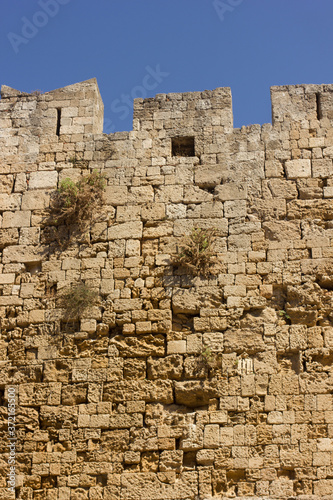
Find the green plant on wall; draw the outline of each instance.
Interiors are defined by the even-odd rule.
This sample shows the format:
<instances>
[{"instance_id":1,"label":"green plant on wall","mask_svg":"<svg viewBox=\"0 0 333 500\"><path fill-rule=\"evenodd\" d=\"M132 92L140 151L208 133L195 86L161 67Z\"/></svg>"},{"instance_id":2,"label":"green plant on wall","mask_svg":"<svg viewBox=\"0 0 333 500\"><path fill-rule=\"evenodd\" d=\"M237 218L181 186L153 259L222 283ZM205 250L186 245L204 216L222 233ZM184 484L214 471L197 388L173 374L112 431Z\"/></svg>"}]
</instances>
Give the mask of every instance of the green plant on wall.
<instances>
[{"instance_id":1,"label":"green plant on wall","mask_svg":"<svg viewBox=\"0 0 333 500\"><path fill-rule=\"evenodd\" d=\"M288 320L292 319L290 317L285 310L280 310L279 312L279 316L287 320Z\"/></svg>"},{"instance_id":2,"label":"green plant on wall","mask_svg":"<svg viewBox=\"0 0 333 500\"><path fill-rule=\"evenodd\" d=\"M208 229L194 228L189 236L184 237L180 245L180 251L174 260L174 264L179 266L181 265L186 267L193 274L206 276L214 272L212 266L214 262L213 253L213 245L215 238L215 233L214 229Z\"/></svg>"},{"instance_id":3,"label":"green plant on wall","mask_svg":"<svg viewBox=\"0 0 333 500\"><path fill-rule=\"evenodd\" d=\"M75 182L69 178L63 179L53 199L51 207L54 215L53 221L56 225L67 224L76 224L81 225L85 221L91 219L97 207L101 205L106 184L104 176L95 170L90 174L85 176L77 182Z\"/></svg>"},{"instance_id":4,"label":"green plant on wall","mask_svg":"<svg viewBox=\"0 0 333 500\"><path fill-rule=\"evenodd\" d=\"M213 357L211 349L208 346L201 354L201 358L204 364L205 363L207 366L213 359Z\"/></svg>"},{"instance_id":5,"label":"green plant on wall","mask_svg":"<svg viewBox=\"0 0 333 500\"><path fill-rule=\"evenodd\" d=\"M96 304L98 299L98 295L97 291L93 289L83 282L79 282L73 285L61 294L60 299L61 306L65 309L65 318L69 320L78 319L82 316L83 312L88 308Z\"/></svg>"}]
</instances>

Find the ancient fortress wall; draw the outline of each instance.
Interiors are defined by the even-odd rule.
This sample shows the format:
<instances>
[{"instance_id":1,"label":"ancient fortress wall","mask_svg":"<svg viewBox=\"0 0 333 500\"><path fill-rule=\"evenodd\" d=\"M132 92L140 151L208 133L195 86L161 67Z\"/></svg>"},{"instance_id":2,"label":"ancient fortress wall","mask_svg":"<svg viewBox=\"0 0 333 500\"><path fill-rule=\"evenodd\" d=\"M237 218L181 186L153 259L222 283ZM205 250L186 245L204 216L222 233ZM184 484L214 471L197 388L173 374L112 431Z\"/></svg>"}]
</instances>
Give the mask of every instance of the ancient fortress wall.
<instances>
[{"instance_id":1,"label":"ancient fortress wall","mask_svg":"<svg viewBox=\"0 0 333 500\"><path fill-rule=\"evenodd\" d=\"M304 85L272 88L272 124L233 128L231 89L164 95L135 102L133 131L102 135L103 106L95 79L43 94L24 94L3 85L0 103L0 319L1 472L0 498L51 500L196 500L243 497L310 500L333 498L333 258L333 85ZM79 226L58 225L49 203L65 177L75 181L95 170L104 174L107 182L103 205L91 224L80 230ZM212 249L215 264L210 275L192 275L187 267L175 265L175 256L193 230L216 231ZM8 492L7 399L9 386L16 386L16 496ZM61 299L63 291L82 280L99 298L78 317L66 319L66 306Z\"/></svg>"}]
</instances>

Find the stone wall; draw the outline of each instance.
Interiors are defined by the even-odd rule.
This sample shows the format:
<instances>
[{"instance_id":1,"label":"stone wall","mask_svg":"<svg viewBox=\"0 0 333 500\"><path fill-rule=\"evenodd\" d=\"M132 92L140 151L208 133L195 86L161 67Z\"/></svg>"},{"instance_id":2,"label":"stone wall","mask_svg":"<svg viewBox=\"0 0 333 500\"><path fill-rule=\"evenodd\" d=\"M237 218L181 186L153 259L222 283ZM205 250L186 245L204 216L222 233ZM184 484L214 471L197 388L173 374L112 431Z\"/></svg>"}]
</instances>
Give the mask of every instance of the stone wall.
<instances>
[{"instance_id":1,"label":"stone wall","mask_svg":"<svg viewBox=\"0 0 333 500\"><path fill-rule=\"evenodd\" d=\"M333 275L333 167L333 85L305 85L271 88L273 123L233 129L231 94L228 88L192 93L159 95L151 99L135 99L133 131L102 135L103 106L95 79L43 94L25 94L3 85L0 104L0 273L1 362L0 396L2 401L0 498L63 500L200 500L231 498L333 499ZM89 224L58 225L49 203L63 179L76 181L96 169L106 177L104 201ZM199 230L216 232L213 247L214 265L209 276L192 274L187 267L174 264L185 238ZM7 389L16 386L16 497L8 492ZM81 282L98 294L98 301L77 317L68 318L62 296L69 286Z\"/></svg>"}]
</instances>

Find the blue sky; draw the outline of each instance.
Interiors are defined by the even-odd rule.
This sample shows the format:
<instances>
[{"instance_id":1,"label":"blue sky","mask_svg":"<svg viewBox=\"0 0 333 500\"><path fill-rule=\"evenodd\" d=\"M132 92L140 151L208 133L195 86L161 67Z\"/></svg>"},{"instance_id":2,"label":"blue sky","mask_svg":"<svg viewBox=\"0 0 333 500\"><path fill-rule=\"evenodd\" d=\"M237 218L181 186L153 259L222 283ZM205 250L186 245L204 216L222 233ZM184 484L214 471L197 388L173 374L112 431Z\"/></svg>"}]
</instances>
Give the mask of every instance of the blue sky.
<instances>
[{"instance_id":1,"label":"blue sky","mask_svg":"<svg viewBox=\"0 0 333 500\"><path fill-rule=\"evenodd\" d=\"M132 129L132 97L151 97L158 93L197 91L226 86L231 87L235 127L257 123L261 124L271 122L270 86L303 83L333 83L332 49L333 45L333 0L12 0L1 0L0 37L0 82L26 92L37 90L45 92L91 78L96 76L105 106L105 132L109 132Z\"/></svg>"}]
</instances>

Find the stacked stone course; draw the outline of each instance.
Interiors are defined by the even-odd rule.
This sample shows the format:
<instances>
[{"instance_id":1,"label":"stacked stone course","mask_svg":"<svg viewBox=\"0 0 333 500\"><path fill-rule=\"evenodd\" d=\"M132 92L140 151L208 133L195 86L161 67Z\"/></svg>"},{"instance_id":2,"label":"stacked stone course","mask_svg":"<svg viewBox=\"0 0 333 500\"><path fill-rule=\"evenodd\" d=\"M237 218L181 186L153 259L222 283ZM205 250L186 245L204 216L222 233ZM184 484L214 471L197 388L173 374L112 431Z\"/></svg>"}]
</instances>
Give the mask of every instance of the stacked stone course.
<instances>
[{"instance_id":1,"label":"stacked stone course","mask_svg":"<svg viewBox=\"0 0 333 500\"><path fill-rule=\"evenodd\" d=\"M333 259L333 85L302 85L271 88L273 123L233 129L231 89L164 95L134 102L133 131L103 135L103 105L95 79L43 94L25 94L3 85L0 103L0 371L0 394L2 402L0 499L13 498L7 491L7 387L17 386L16 498L27 500L201 500L243 498L316 500L333 498ZM105 203L84 230L52 222L51 198L65 177L77 181L95 169L106 177ZM174 259L186 236L194 229L215 229L215 271L207 277L191 275L188 270L174 265ZM80 318L67 319L61 295L72 284L82 281L100 297Z\"/></svg>"}]
</instances>

